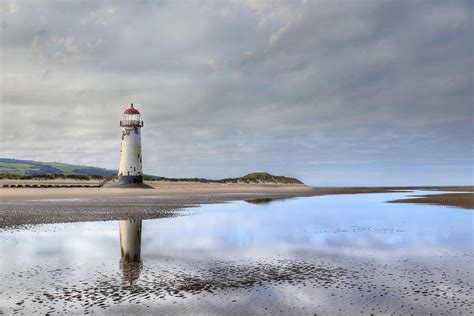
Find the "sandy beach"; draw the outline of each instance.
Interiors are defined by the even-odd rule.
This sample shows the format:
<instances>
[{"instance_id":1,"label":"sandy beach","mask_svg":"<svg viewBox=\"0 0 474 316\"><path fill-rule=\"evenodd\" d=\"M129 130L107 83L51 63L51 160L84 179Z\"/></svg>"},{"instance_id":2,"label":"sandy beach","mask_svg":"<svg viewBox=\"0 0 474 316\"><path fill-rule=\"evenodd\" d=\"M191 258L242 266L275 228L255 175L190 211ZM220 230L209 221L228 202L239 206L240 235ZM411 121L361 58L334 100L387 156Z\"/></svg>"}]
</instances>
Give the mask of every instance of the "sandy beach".
<instances>
[{"instance_id":1,"label":"sandy beach","mask_svg":"<svg viewBox=\"0 0 474 316\"><path fill-rule=\"evenodd\" d=\"M72 188L0 188L0 199L5 202L10 201L17 201L35 199L57 199L80 198L121 197L154 196L183 196L207 194L207 195L224 194L250 194L257 195L261 194L270 195L281 195L296 196L309 194L313 191L312 187L297 185L259 184L208 184L192 182L160 182L145 182L154 189L140 188L100 188L94 187ZM97 181L81 182L68 181L70 182L60 182L69 185L87 185L97 184ZM38 181L35 183L42 183Z\"/></svg>"}]
</instances>

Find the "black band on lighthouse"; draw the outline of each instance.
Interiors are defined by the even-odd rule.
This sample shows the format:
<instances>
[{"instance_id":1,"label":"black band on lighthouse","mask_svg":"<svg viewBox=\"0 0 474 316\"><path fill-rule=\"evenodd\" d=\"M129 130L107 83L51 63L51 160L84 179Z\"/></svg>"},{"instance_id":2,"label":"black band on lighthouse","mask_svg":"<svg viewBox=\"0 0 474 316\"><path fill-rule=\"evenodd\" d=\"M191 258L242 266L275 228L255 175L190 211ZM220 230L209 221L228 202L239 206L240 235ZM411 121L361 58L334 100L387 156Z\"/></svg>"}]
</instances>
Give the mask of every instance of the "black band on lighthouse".
<instances>
[{"instance_id":1,"label":"black band on lighthouse","mask_svg":"<svg viewBox=\"0 0 474 316\"><path fill-rule=\"evenodd\" d=\"M119 181L123 184L144 183L143 182L143 176L141 175L135 175L131 176L119 176Z\"/></svg>"}]
</instances>

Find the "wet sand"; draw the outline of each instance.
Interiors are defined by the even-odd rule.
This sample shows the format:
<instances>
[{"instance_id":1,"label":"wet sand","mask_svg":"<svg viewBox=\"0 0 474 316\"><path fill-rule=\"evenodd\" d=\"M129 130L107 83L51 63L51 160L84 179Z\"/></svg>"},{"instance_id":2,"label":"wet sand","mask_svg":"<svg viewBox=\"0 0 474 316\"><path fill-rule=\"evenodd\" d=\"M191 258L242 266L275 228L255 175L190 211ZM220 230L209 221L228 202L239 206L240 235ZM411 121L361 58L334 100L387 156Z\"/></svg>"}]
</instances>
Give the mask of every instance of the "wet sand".
<instances>
[{"instance_id":1,"label":"wet sand","mask_svg":"<svg viewBox=\"0 0 474 316\"><path fill-rule=\"evenodd\" d=\"M240 255L236 252L229 256L210 256L206 259L194 255L190 261L179 254L170 256L167 252L148 253L145 259L125 264L123 260L81 260L68 262L65 266L57 265L55 260L47 260L28 265L28 260L22 261L21 268L2 276L5 294L0 308L0 312L24 314L38 313L91 314L200 314L211 315L234 314L337 314L344 315L397 314L470 314L474 312L472 273L473 251L443 248L425 255L420 247L414 255L407 251L400 251L401 244L393 244L404 231L393 227L351 227L350 240L368 232L391 235L386 241L395 247L383 250L383 243L378 243L364 251L364 244L349 244L350 252L344 252L343 238L325 237L337 252L335 256L325 248L312 247L281 248L273 252L261 253L262 248ZM166 217L179 215L182 207L191 206L223 200L244 199L251 203L264 204L275 198L301 194L318 195L376 192L389 192L400 188L304 188L260 187L259 194L248 192L249 188L233 189L201 193L202 187L186 194L164 192L147 195L127 195L133 190L124 190L125 197L116 197L114 191L82 192L84 197L74 198L25 200L17 197L2 203L14 214L28 220L27 215L37 220L56 220L77 221L82 216L103 217ZM349 234L347 229L337 229L331 234ZM327 231L314 230L314 234L327 234ZM169 221L188 219L182 216ZM393 257L384 257L393 250ZM389 207L405 208L401 204ZM457 211L464 216L471 213ZM52 189L51 194L60 194Z\"/></svg>"},{"instance_id":2,"label":"wet sand","mask_svg":"<svg viewBox=\"0 0 474 316\"><path fill-rule=\"evenodd\" d=\"M147 183L155 189L97 188L0 188L0 228L37 224L69 222L132 219L148 219L168 217L178 215L180 210L205 204L219 203L238 200L244 200L257 203L273 199L280 199L296 197L341 194L380 193L404 190L408 191L417 189L451 191L474 191L474 187L338 187L313 187L302 185L261 184L208 184L188 182L176 182L154 181ZM458 206L472 208L471 204L462 201L472 201L461 194L447 198L445 195L437 200L437 204ZM402 202L420 202L406 200Z\"/></svg>"},{"instance_id":3,"label":"wet sand","mask_svg":"<svg viewBox=\"0 0 474 316\"><path fill-rule=\"evenodd\" d=\"M447 193L449 194L426 195L421 196L417 196L413 198L390 201L388 202L392 203L414 203L429 204L445 206L455 207L467 209L474 209L474 193Z\"/></svg>"},{"instance_id":4,"label":"wet sand","mask_svg":"<svg viewBox=\"0 0 474 316\"><path fill-rule=\"evenodd\" d=\"M382 264L374 260L336 260L306 259L240 260L236 262L216 262L210 265L195 262L193 268L169 258L170 267L159 264L147 264L141 267L143 278L130 280L117 274L107 275L97 271L91 279L58 286L59 280L67 280L80 266L50 271L40 266L8 276L8 281L26 285L40 281L45 288L14 303L14 311L21 313L33 310L52 313L157 314L251 314L259 313L270 314L361 314L473 314L471 274L467 266L472 263L472 254L445 255L429 264L419 263L415 260L403 257L390 263ZM48 281L43 280L43 275L53 276Z\"/></svg>"},{"instance_id":5,"label":"wet sand","mask_svg":"<svg viewBox=\"0 0 474 316\"><path fill-rule=\"evenodd\" d=\"M175 183L153 183L154 189L98 188L0 188L0 228L36 224L71 222L134 219L151 219L175 216L184 208L194 207L203 204L219 203L236 200L250 200L263 197L268 198L286 198L312 195L312 188L300 185L245 185L235 184L231 185L215 184Z\"/></svg>"}]
</instances>

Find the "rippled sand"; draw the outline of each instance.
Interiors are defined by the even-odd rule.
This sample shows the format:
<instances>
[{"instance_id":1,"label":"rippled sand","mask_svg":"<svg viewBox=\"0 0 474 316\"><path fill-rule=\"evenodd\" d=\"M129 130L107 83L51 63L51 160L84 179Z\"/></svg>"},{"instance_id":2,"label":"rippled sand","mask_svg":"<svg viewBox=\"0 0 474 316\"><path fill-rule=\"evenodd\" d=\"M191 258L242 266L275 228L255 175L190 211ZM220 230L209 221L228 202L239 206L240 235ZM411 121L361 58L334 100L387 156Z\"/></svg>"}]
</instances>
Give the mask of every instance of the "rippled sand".
<instances>
[{"instance_id":1,"label":"rippled sand","mask_svg":"<svg viewBox=\"0 0 474 316\"><path fill-rule=\"evenodd\" d=\"M185 312L218 314L223 313L310 313L377 314L397 313L401 314L420 313L468 314L473 312L473 276L469 269L454 269L472 264L472 255L447 255L429 266L403 257L390 264L379 265L374 261L361 262L353 261L345 262L301 259L221 261L200 263L196 261L192 267L169 258L167 265L157 264L146 264L141 267L140 278L131 277L133 271L125 271L111 275L102 272L104 267L91 267L95 276L86 280L69 280L77 267L47 271L41 265L10 275L5 282L25 285L24 292L16 295L18 301L12 302L10 294L4 294L4 302L15 306L13 310L20 313L43 312L67 313L76 311L81 313L106 312L112 314L117 312L152 313L162 312L171 313L181 313Z\"/></svg>"}]
</instances>

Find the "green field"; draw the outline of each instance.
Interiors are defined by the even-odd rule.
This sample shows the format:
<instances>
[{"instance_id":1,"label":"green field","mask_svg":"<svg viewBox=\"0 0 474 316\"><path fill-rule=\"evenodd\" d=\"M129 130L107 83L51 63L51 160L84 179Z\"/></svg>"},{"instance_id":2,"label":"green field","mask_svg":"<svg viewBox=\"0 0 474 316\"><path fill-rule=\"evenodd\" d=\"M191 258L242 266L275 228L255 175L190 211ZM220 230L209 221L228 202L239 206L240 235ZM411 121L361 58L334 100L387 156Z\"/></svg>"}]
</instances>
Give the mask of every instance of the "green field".
<instances>
[{"instance_id":1,"label":"green field","mask_svg":"<svg viewBox=\"0 0 474 316\"><path fill-rule=\"evenodd\" d=\"M77 169L90 168L92 168L91 167L79 165L74 165L61 163L55 162L47 162L44 164L47 164L53 167L63 170L64 173L66 174L70 173L74 173L73 170Z\"/></svg>"},{"instance_id":2,"label":"green field","mask_svg":"<svg viewBox=\"0 0 474 316\"><path fill-rule=\"evenodd\" d=\"M114 173L115 171L102 168L78 165L67 164L55 162L40 162L36 161L12 159L0 158L0 174L8 174L18 176L56 175L54 174L71 175L75 174L82 175L108 176Z\"/></svg>"},{"instance_id":3,"label":"green field","mask_svg":"<svg viewBox=\"0 0 474 316\"><path fill-rule=\"evenodd\" d=\"M0 173L9 173L19 175L25 175L25 170L29 169L31 166L30 164L14 163L1 163L0 161Z\"/></svg>"}]
</instances>

